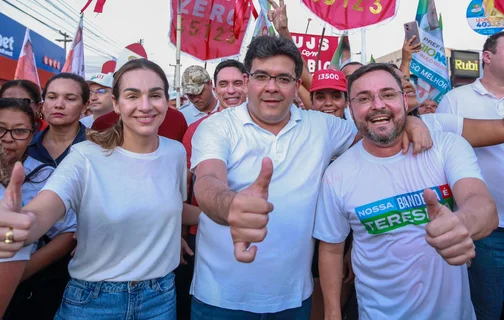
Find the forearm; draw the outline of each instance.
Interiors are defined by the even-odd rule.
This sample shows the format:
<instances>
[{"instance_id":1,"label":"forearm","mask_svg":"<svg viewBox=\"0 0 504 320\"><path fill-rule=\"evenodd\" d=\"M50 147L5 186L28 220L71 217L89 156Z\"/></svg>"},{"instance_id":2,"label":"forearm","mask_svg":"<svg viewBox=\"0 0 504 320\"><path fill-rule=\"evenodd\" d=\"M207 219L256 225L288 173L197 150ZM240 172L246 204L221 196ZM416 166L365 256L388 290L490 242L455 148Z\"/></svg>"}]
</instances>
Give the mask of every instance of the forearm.
<instances>
[{"instance_id":1,"label":"forearm","mask_svg":"<svg viewBox=\"0 0 504 320\"><path fill-rule=\"evenodd\" d=\"M310 99L310 95L309 91L303 86L300 86L299 91L299 96L301 99L306 109L311 109L312 104Z\"/></svg>"},{"instance_id":2,"label":"forearm","mask_svg":"<svg viewBox=\"0 0 504 320\"><path fill-rule=\"evenodd\" d=\"M182 224L185 225L197 225L199 220L199 217L201 213L201 209L198 207L188 204L184 203L183 205L182 220Z\"/></svg>"},{"instance_id":3,"label":"forearm","mask_svg":"<svg viewBox=\"0 0 504 320\"><path fill-rule=\"evenodd\" d=\"M464 118L462 136L474 147L482 147L494 145L504 143L504 120L482 120L470 119Z\"/></svg>"},{"instance_id":4,"label":"forearm","mask_svg":"<svg viewBox=\"0 0 504 320\"><path fill-rule=\"evenodd\" d=\"M236 194L237 193L230 190L227 184L212 176L204 176L196 180L194 188L195 195L200 209L211 219L215 222L222 225L228 225L227 220L230 206Z\"/></svg>"},{"instance_id":5,"label":"forearm","mask_svg":"<svg viewBox=\"0 0 504 320\"><path fill-rule=\"evenodd\" d=\"M36 218L31 227L28 237L24 244L30 244L36 241L41 237L60 219L66 214L66 209L64 204L60 197L54 191L43 190L22 209L23 212L30 212L34 214Z\"/></svg>"},{"instance_id":6,"label":"forearm","mask_svg":"<svg viewBox=\"0 0 504 320\"><path fill-rule=\"evenodd\" d=\"M30 260L26 264L21 281L25 281L35 274L48 267L62 258L73 250L76 246L76 242L73 237L74 233L72 231L67 233L62 233L54 238L46 245L31 255Z\"/></svg>"},{"instance_id":7,"label":"forearm","mask_svg":"<svg viewBox=\"0 0 504 320\"><path fill-rule=\"evenodd\" d=\"M0 263L0 319L1 319L10 302L15 291L20 281L26 261L13 261L11 262L4 262Z\"/></svg>"},{"instance_id":8,"label":"forearm","mask_svg":"<svg viewBox=\"0 0 504 320\"><path fill-rule=\"evenodd\" d=\"M331 252L325 248L332 245L321 241L319 249L319 269L320 281L323 295L325 319L332 319L341 320L341 305L340 305L342 281L343 275L343 250L336 252Z\"/></svg>"},{"instance_id":9,"label":"forearm","mask_svg":"<svg viewBox=\"0 0 504 320\"><path fill-rule=\"evenodd\" d=\"M411 59L405 58L403 56L403 58L400 65L400 69L403 74L409 77L410 73L410 69Z\"/></svg>"},{"instance_id":10,"label":"forearm","mask_svg":"<svg viewBox=\"0 0 504 320\"><path fill-rule=\"evenodd\" d=\"M487 236L498 227L498 217L496 205L491 196L487 193L483 194L475 193L466 198L466 200L463 205L455 214L459 217L469 232L469 233L473 240L478 240Z\"/></svg>"}]
</instances>

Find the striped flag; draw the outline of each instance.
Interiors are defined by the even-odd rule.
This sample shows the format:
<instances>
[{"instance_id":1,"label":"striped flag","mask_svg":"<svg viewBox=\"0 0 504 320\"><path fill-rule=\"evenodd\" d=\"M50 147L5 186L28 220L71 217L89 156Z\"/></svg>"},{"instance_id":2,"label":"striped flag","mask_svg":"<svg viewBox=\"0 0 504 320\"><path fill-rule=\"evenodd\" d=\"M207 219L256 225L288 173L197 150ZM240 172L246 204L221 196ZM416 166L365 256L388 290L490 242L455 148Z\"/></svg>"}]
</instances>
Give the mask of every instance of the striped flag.
<instances>
[{"instance_id":1,"label":"striped flag","mask_svg":"<svg viewBox=\"0 0 504 320\"><path fill-rule=\"evenodd\" d=\"M23 44L17 64L14 79L27 80L31 81L36 84L40 87L40 82L36 65L35 57L32 43L30 35L30 29L26 28L25 36Z\"/></svg>"},{"instance_id":2,"label":"striped flag","mask_svg":"<svg viewBox=\"0 0 504 320\"><path fill-rule=\"evenodd\" d=\"M83 32L83 15L81 15L80 21L74 38L72 43L72 47L68 54L65 64L61 72L65 72L77 74L85 78L84 55Z\"/></svg>"}]
</instances>

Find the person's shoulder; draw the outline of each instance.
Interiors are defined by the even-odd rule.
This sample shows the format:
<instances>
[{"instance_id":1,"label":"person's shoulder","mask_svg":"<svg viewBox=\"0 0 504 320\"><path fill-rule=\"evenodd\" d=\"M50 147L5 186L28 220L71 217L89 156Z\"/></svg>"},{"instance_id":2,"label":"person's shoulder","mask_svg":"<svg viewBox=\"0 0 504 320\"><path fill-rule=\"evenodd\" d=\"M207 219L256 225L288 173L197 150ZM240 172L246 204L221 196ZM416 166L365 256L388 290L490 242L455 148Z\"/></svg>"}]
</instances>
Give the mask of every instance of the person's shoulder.
<instances>
[{"instance_id":1,"label":"person's shoulder","mask_svg":"<svg viewBox=\"0 0 504 320\"><path fill-rule=\"evenodd\" d=\"M326 174L334 176L338 176L342 177L348 175L353 175L362 164L363 162L361 154L362 146L361 141L357 143L338 157L333 161L331 163L326 170Z\"/></svg>"},{"instance_id":2,"label":"person's shoulder","mask_svg":"<svg viewBox=\"0 0 504 320\"><path fill-rule=\"evenodd\" d=\"M170 108L168 108L166 116L167 119L173 118L175 120L179 120L183 119L185 122L185 118L184 116L180 110L181 109L177 110Z\"/></svg>"},{"instance_id":3,"label":"person's shoulder","mask_svg":"<svg viewBox=\"0 0 504 320\"><path fill-rule=\"evenodd\" d=\"M444 96L445 97L452 99L463 99L467 98L467 95L471 95L472 94L476 95L476 93L474 89L475 83L471 83L461 86L457 87L447 92Z\"/></svg>"},{"instance_id":4,"label":"person's shoulder","mask_svg":"<svg viewBox=\"0 0 504 320\"><path fill-rule=\"evenodd\" d=\"M24 168L25 170L25 174L27 175L37 168L43 168L41 169L40 170L41 174L43 173L47 175L48 176L53 172L55 168L51 165L50 164L46 164L38 160L37 160L30 156L27 156L27 157L23 163Z\"/></svg>"},{"instance_id":5,"label":"person's shoulder","mask_svg":"<svg viewBox=\"0 0 504 320\"><path fill-rule=\"evenodd\" d=\"M81 154L86 157L92 154L94 154L98 152L103 152L104 150L101 146L93 142L88 140L84 140L84 141L74 144L71 148L71 152L77 152Z\"/></svg>"},{"instance_id":6,"label":"person's shoulder","mask_svg":"<svg viewBox=\"0 0 504 320\"><path fill-rule=\"evenodd\" d=\"M182 143L176 140L161 136L159 136L160 146L164 150L162 151L173 152L180 152L185 154L185 149Z\"/></svg>"}]
</instances>

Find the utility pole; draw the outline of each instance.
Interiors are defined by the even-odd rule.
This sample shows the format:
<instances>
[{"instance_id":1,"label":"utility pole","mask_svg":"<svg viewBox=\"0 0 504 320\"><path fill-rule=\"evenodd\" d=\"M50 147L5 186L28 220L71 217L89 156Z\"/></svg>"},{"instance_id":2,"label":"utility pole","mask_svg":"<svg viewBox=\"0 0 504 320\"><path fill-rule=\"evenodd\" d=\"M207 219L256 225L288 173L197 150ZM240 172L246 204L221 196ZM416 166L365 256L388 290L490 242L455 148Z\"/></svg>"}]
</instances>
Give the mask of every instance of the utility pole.
<instances>
[{"instance_id":1,"label":"utility pole","mask_svg":"<svg viewBox=\"0 0 504 320\"><path fill-rule=\"evenodd\" d=\"M59 31L59 33L65 38L63 39L56 39L57 42L63 42L64 44L64 48L66 52L67 47L67 43L74 41L70 37L66 32Z\"/></svg>"},{"instance_id":2,"label":"utility pole","mask_svg":"<svg viewBox=\"0 0 504 320\"><path fill-rule=\"evenodd\" d=\"M169 66L175 68L176 70L177 65L175 64L169 64ZM176 73L174 73L174 79L173 86L176 82ZM180 65L181 67L183 66L181 65Z\"/></svg>"}]
</instances>

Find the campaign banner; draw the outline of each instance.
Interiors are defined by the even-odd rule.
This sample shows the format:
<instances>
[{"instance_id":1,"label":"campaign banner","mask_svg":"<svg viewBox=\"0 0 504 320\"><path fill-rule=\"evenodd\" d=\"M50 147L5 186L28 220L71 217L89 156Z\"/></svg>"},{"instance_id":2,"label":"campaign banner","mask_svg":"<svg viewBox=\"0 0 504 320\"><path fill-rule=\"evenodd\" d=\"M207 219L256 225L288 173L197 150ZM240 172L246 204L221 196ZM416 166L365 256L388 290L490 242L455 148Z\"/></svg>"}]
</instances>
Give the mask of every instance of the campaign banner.
<instances>
[{"instance_id":1,"label":"campaign banner","mask_svg":"<svg viewBox=\"0 0 504 320\"><path fill-rule=\"evenodd\" d=\"M313 74L317 70L329 69L334 53L338 46L338 37L334 36L326 36L322 39L321 35L313 35L290 32L293 40L307 64L309 72ZM317 61L317 56L319 48L321 42L322 42L319 59L318 60L318 66L316 65Z\"/></svg>"},{"instance_id":2,"label":"campaign banner","mask_svg":"<svg viewBox=\"0 0 504 320\"><path fill-rule=\"evenodd\" d=\"M233 27L233 23L235 2L226 0L214 0L209 2L202 0L181 0L182 25L181 36L181 51L197 59L204 61L208 61L230 57L239 55L242 44L250 18L251 13L250 6L247 10L238 39L235 38ZM176 46L177 0L171 0L171 9L172 15L170 31L170 42Z\"/></svg>"},{"instance_id":3,"label":"campaign banner","mask_svg":"<svg viewBox=\"0 0 504 320\"><path fill-rule=\"evenodd\" d=\"M449 77L448 68L442 34L442 27L439 21L435 5L434 0L420 0L418 6L416 20L419 26L419 32L421 43L421 48L420 52L414 54L410 67L411 72L418 77L417 99L422 102L428 99L432 99L439 102L444 94L451 89L451 85Z\"/></svg>"},{"instance_id":4,"label":"campaign banner","mask_svg":"<svg viewBox=\"0 0 504 320\"><path fill-rule=\"evenodd\" d=\"M424 189L413 192L403 194L377 201L361 206L355 208L356 215L367 230L369 234L381 234L410 225L421 225L430 222L423 195ZM453 196L449 185L442 185L429 188L435 192L439 203L446 206L452 210L454 205Z\"/></svg>"},{"instance_id":5,"label":"campaign banner","mask_svg":"<svg viewBox=\"0 0 504 320\"><path fill-rule=\"evenodd\" d=\"M302 0L302 2L310 11L323 20L340 31L344 31L361 28L374 25L392 19L396 14L398 7L397 0L311 0Z\"/></svg>"},{"instance_id":6,"label":"campaign banner","mask_svg":"<svg viewBox=\"0 0 504 320\"><path fill-rule=\"evenodd\" d=\"M30 32L32 45L36 63L38 68L55 74L60 72L65 62L66 57L65 50L56 44L43 37L32 30ZM26 31L27 28L23 25L5 15L0 12L0 57L11 59L17 61L21 53Z\"/></svg>"},{"instance_id":7,"label":"campaign banner","mask_svg":"<svg viewBox=\"0 0 504 320\"><path fill-rule=\"evenodd\" d=\"M472 0L469 4L466 13L467 20L470 27L476 32L483 35L489 36L504 30L504 15L500 10L499 12L497 4L492 0L491 1L483 0Z\"/></svg>"}]
</instances>

